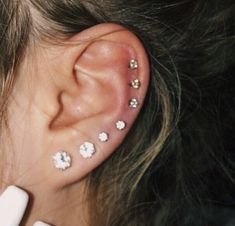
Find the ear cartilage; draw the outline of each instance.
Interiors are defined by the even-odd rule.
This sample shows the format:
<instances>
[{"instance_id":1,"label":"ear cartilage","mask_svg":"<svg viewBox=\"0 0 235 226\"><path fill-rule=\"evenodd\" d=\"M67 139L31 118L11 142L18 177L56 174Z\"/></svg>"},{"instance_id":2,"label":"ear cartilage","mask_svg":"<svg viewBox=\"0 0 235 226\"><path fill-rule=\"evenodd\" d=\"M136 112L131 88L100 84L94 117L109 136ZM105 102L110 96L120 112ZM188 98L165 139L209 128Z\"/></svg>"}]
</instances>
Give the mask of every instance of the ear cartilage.
<instances>
[{"instance_id":1,"label":"ear cartilage","mask_svg":"<svg viewBox=\"0 0 235 226\"><path fill-rule=\"evenodd\" d=\"M55 168L62 170L65 170L71 166L71 157L68 153L64 151L60 151L53 155L53 160Z\"/></svg>"},{"instance_id":2,"label":"ear cartilage","mask_svg":"<svg viewBox=\"0 0 235 226\"><path fill-rule=\"evenodd\" d=\"M141 82L137 79L135 79L131 81L130 86L135 89L139 89L141 85Z\"/></svg>"},{"instance_id":3,"label":"ear cartilage","mask_svg":"<svg viewBox=\"0 0 235 226\"><path fill-rule=\"evenodd\" d=\"M96 152L95 145L92 143L88 142L84 142L80 147L80 153L82 157L86 159L88 158L92 158L92 157L95 153Z\"/></svg>"},{"instance_id":4,"label":"ear cartilage","mask_svg":"<svg viewBox=\"0 0 235 226\"><path fill-rule=\"evenodd\" d=\"M132 108L137 108L139 106L139 102L136 98L132 98L129 102L129 107Z\"/></svg>"},{"instance_id":5,"label":"ear cartilage","mask_svg":"<svg viewBox=\"0 0 235 226\"><path fill-rule=\"evenodd\" d=\"M136 59L131 59L130 61L129 68L132 70L138 69L138 63Z\"/></svg>"},{"instance_id":6,"label":"ear cartilage","mask_svg":"<svg viewBox=\"0 0 235 226\"><path fill-rule=\"evenodd\" d=\"M116 128L119 130L124 130L126 127L126 123L124 121L120 120L116 122Z\"/></svg>"},{"instance_id":7,"label":"ear cartilage","mask_svg":"<svg viewBox=\"0 0 235 226\"><path fill-rule=\"evenodd\" d=\"M103 132L99 134L99 140L102 142L107 142L109 139L109 134L105 132Z\"/></svg>"}]
</instances>

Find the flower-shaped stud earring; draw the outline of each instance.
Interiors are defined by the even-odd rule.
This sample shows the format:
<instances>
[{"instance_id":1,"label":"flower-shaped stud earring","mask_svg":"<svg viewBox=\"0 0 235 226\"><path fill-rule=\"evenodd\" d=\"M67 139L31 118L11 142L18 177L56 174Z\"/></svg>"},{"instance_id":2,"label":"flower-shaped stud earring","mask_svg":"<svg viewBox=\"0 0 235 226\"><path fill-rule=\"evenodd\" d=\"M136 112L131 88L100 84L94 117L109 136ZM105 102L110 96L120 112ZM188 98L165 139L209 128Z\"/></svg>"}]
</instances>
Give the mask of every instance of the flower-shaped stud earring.
<instances>
[{"instance_id":1,"label":"flower-shaped stud earring","mask_svg":"<svg viewBox=\"0 0 235 226\"><path fill-rule=\"evenodd\" d=\"M124 130L126 127L126 123L124 121L120 120L116 122L116 128L119 130Z\"/></svg>"},{"instance_id":2,"label":"flower-shaped stud earring","mask_svg":"<svg viewBox=\"0 0 235 226\"><path fill-rule=\"evenodd\" d=\"M135 89L139 89L141 85L141 82L137 79L135 79L131 81L130 86Z\"/></svg>"},{"instance_id":3,"label":"flower-shaped stud earring","mask_svg":"<svg viewBox=\"0 0 235 226\"><path fill-rule=\"evenodd\" d=\"M129 68L132 70L134 70L138 68L138 63L136 59L131 59L130 61Z\"/></svg>"},{"instance_id":4,"label":"flower-shaped stud earring","mask_svg":"<svg viewBox=\"0 0 235 226\"><path fill-rule=\"evenodd\" d=\"M82 157L88 159L86 158L90 158L95 154L96 150L94 144L93 144L89 142L87 142L83 143L80 147L80 153Z\"/></svg>"},{"instance_id":5,"label":"flower-shaped stud earring","mask_svg":"<svg viewBox=\"0 0 235 226\"><path fill-rule=\"evenodd\" d=\"M99 134L99 140L102 142L107 142L109 139L109 134L105 132L103 132Z\"/></svg>"},{"instance_id":6,"label":"flower-shaped stud earring","mask_svg":"<svg viewBox=\"0 0 235 226\"><path fill-rule=\"evenodd\" d=\"M54 155L53 156L53 160L55 168L62 170L65 170L71 166L71 159L70 155L66 152L64 151L60 151L62 152L58 152Z\"/></svg>"},{"instance_id":7,"label":"flower-shaped stud earring","mask_svg":"<svg viewBox=\"0 0 235 226\"><path fill-rule=\"evenodd\" d=\"M129 102L129 107L132 108L137 108L139 104L138 100L136 98L132 98Z\"/></svg>"}]
</instances>

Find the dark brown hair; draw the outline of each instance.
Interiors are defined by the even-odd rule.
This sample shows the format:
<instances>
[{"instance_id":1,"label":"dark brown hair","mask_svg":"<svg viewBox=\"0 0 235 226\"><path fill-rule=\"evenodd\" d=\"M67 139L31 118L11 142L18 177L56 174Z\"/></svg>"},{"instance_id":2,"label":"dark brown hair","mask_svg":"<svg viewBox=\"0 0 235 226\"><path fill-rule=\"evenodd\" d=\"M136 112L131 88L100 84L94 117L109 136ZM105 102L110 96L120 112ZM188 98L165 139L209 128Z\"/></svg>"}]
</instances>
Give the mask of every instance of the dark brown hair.
<instances>
[{"instance_id":1,"label":"dark brown hair","mask_svg":"<svg viewBox=\"0 0 235 226\"><path fill-rule=\"evenodd\" d=\"M234 139L235 105L234 93L235 51L235 23L234 19L235 2L227 0L164 0L105 0L101 1L79 0L30 0L24 1L0 0L0 57L1 119L4 119L7 111L7 99L14 81L14 71L20 63L30 40L39 40L43 38L61 40L99 23L111 22L123 25L137 35L143 43L148 53L151 66L151 79L146 101L139 117L132 129L123 143L113 155L90 175L87 184L92 208L90 225L124 226L153 225L165 226L190 225L211 225L210 207L219 203L228 204L231 192L234 187L234 164L231 160L231 144Z\"/></svg>"}]
</instances>

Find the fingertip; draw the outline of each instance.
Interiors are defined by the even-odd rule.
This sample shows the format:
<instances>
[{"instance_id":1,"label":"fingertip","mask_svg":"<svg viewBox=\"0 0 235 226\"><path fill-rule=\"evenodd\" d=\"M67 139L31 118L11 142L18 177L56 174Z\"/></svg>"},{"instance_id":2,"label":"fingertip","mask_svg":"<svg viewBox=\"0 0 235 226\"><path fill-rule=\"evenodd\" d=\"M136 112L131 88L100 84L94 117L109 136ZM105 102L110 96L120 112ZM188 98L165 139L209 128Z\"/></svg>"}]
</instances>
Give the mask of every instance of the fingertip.
<instances>
[{"instance_id":1,"label":"fingertip","mask_svg":"<svg viewBox=\"0 0 235 226\"><path fill-rule=\"evenodd\" d=\"M41 221L36 221L38 222L35 222L33 226L50 226L50 225L45 223Z\"/></svg>"},{"instance_id":2,"label":"fingertip","mask_svg":"<svg viewBox=\"0 0 235 226\"><path fill-rule=\"evenodd\" d=\"M18 186L11 185L7 187L5 191L1 194L0 198L4 195L8 196L12 196L13 197L18 199L16 200L23 201L21 202L25 203L27 202L28 204L29 197L27 193L23 190L17 187Z\"/></svg>"},{"instance_id":3,"label":"fingertip","mask_svg":"<svg viewBox=\"0 0 235 226\"><path fill-rule=\"evenodd\" d=\"M7 226L18 225L20 222L23 216L28 203L29 197L27 193L21 189L15 186L11 185L1 194L0 199L0 213L1 225Z\"/></svg>"}]
</instances>

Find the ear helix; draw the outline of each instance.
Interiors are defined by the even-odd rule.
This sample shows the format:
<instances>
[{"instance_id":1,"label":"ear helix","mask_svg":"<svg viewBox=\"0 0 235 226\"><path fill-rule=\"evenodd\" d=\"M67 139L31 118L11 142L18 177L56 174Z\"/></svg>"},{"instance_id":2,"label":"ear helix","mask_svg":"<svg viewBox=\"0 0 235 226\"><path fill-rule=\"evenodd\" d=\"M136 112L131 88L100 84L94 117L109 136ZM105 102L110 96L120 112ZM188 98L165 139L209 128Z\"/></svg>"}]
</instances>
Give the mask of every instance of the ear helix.
<instances>
[{"instance_id":1,"label":"ear helix","mask_svg":"<svg viewBox=\"0 0 235 226\"><path fill-rule=\"evenodd\" d=\"M63 171L71 167L72 161L72 159L70 155L65 151L59 151L53 155L53 161L55 168L56 168ZM89 159L93 157L96 153L96 149L95 144L92 143L88 141L87 141L80 145L79 151L80 155L85 159ZM98 134L98 140L103 143L108 142L110 138L110 134L107 132L102 131L102 132ZM129 85L133 90L137 90L141 87L141 83L139 79L135 78L131 81L130 81ZM118 120L117 120L115 124L116 128L118 131L122 131L127 127L127 123L120 119ZM129 100L128 105L130 109L135 109L139 106L139 102L137 98L134 97ZM135 59L131 59L129 63L129 69L134 72L138 69L139 65L138 66L138 61ZM77 67L75 65L75 71Z\"/></svg>"}]
</instances>

